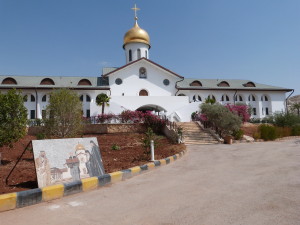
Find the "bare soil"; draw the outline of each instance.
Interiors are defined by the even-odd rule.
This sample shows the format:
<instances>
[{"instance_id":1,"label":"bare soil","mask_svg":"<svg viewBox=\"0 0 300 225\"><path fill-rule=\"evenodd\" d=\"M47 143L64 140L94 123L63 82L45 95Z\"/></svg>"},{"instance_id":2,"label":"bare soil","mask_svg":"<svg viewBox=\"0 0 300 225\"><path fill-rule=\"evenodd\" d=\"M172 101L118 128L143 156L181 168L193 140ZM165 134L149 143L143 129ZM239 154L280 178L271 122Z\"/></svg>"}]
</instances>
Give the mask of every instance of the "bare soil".
<instances>
[{"instance_id":1,"label":"bare soil","mask_svg":"<svg viewBox=\"0 0 300 225\"><path fill-rule=\"evenodd\" d=\"M97 137L106 173L107 173L130 168L130 167L142 165L150 161L150 156L144 153L144 149L142 146L141 139L143 138L143 134L135 133L125 133L123 134L118 134L86 135L83 137ZM22 139L11 147L13 148L5 147L0 147L0 153L2 153L2 158L0 168L0 194L13 192L36 188L38 187L32 150L27 150L9 178L6 185L6 179L15 164L25 148L31 140L35 140L36 136L27 135ZM155 149L155 159L162 159L178 153L186 148L184 144L176 145L171 143L166 137L162 137L159 141L158 145ZM111 150L114 144L121 148L118 150Z\"/></svg>"}]
</instances>

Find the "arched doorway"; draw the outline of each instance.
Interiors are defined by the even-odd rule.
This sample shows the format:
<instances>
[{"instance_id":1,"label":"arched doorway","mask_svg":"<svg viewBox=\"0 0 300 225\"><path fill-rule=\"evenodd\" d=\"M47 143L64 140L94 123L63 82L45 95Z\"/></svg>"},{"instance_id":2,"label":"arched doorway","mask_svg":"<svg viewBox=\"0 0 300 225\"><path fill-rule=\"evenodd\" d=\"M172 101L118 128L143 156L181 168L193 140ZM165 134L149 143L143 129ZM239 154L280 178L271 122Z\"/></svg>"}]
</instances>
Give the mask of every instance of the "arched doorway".
<instances>
[{"instance_id":1,"label":"arched doorway","mask_svg":"<svg viewBox=\"0 0 300 225\"><path fill-rule=\"evenodd\" d=\"M150 111L154 111L158 113L159 112L166 112L166 109L162 108L161 106L150 104L146 105L144 105L136 109L136 111L144 111L142 112Z\"/></svg>"},{"instance_id":2,"label":"arched doorway","mask_svg":"<svg viewBox=\"0 0 300 225\"><path fill-rule=\"evenodd\" d=\"M143 89L139 92L139 96L148 96L148 91L147 91L144 89Z\"/></svg>"}]
</instances>

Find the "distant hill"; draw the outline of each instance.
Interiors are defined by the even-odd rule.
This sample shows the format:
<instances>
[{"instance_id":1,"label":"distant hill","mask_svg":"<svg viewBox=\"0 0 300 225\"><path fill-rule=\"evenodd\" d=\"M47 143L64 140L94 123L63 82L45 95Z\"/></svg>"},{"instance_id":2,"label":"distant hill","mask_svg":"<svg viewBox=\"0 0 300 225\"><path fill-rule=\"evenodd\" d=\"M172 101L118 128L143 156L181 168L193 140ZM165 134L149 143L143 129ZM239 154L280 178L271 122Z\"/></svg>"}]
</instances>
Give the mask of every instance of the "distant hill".
<instances>
[{"instance_id":1,"label":"distant hill","mask_svg":"<svg viewBox=\"0 0 300 225\"><path fill-rule=\"evenodd\" d=\"M292 111L291 106L295 103L300 103L300 95L297 95L290 97L288 101L288 107L290 112L292 112L293 110ZM294 113L296 113L295 110L294 111Z\"/></svg>"},{"instance_id":2,"label":"distant hill","mask_svg":"<svg viewBox=\"0 0 300 225\"><path fill-rule=\"evenodd\" d=\"M289 98L289 104L292 104L297 102L300 103L300 95L296 95Z\"/></svg>"}]
</instances>

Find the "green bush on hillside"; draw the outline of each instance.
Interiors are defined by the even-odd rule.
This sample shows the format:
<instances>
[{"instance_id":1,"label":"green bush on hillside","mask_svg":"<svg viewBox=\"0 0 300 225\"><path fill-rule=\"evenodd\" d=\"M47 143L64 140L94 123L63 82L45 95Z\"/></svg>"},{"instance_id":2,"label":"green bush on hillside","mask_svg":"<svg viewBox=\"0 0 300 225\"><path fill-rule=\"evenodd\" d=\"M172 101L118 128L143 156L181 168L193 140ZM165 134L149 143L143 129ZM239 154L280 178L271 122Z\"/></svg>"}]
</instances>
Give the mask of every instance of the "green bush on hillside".
<instances>
[{"instance_id":1,"label":"green bush on hillside","mask_svg":"<svg viewBox=\"0 0 300 225\"><path fill-rule=\"evenodd\" d=\"M275 140L277 138L276 129L275 127L270 125L263 124L259 126L259 128L260 138L266 141L269 140Z\"/></svg>"},{"instance_id":2,"label":"green bush on hillside","mask_svg":"<svg viewBox=\"0 0 300 225\"><path fill-rule=\"evenodd\" d=\"M300 124L296 124L298 125L294 125L292 128L291 135L294 136L300 136Z\"/></svg>"}]
</instances>

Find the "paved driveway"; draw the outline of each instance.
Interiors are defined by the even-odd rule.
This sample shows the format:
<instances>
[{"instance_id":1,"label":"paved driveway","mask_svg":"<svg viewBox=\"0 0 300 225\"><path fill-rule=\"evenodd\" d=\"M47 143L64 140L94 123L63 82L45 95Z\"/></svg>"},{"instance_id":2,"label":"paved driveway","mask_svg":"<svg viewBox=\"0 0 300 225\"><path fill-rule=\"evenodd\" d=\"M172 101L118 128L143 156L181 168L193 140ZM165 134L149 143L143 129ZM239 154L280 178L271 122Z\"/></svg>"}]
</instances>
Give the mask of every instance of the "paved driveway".
<instances>
[{"instance_id":1,"label":"paved driveway","mask_svg":"<svg viewBox=\"0 0 300 225\"><path fill-rule=\"evenodd\" d=\"M71 196L58 200L8 212L0 213L0 224L31 224L104 224L119 225L123 224L134 225L169 225L173 224L214 225L258 225L262 224L279 225L300 225L300 141L295 139L289 141L245 144L199 146L189 146L187 154L179 160L171 164L114 185L93 191Z\"/></svg>"}]
</instances>

